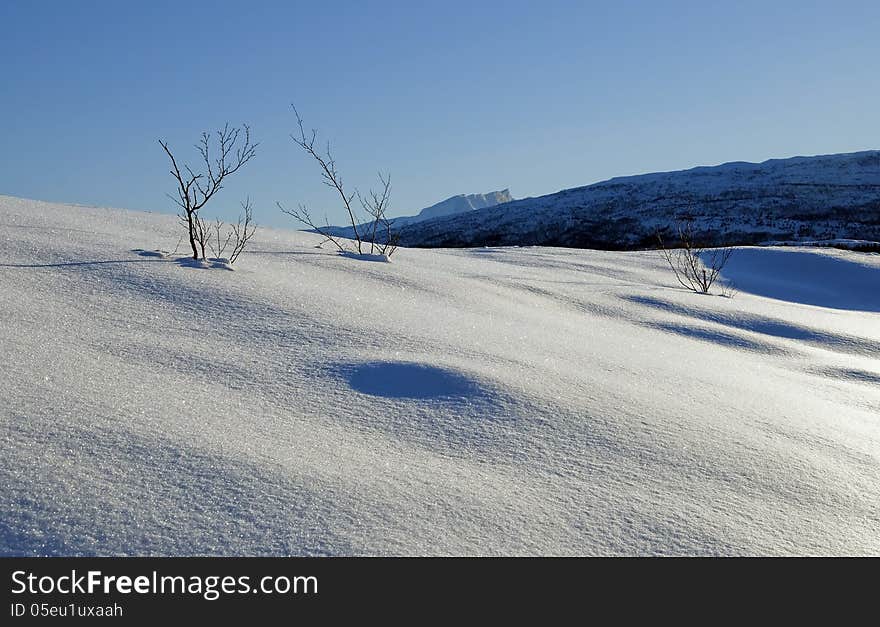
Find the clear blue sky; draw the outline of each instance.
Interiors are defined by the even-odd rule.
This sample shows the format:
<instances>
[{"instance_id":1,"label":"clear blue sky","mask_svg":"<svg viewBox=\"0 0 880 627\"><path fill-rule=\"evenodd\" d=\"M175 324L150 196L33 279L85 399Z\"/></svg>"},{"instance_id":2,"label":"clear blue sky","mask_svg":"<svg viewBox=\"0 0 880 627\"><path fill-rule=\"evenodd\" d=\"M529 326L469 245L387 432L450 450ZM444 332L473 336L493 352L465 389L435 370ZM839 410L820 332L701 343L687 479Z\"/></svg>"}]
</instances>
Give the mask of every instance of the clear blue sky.
<instances>
[{"instance_id":1,"label":"clear blue sky","mask_svg":"<svg viewBox=\"0 0 880 627\"><path fill-rule=\"evenodd\" d=\"M407 214L454 194L482 192L509 187L516 197L535 196L620 175L746 160L880 148L880 2L743 1L653 2L452 1L432 2L131 2L0 0L0 193L48 200L172 212L166 193L174 190L157 137L167 139L179 154L190 154L200 131L247 121L261 145L257 155L205 209L207 215L228 215L248 193L256 203L259 222L291 226L274 204L306 202L336 223L343 220L338 204L288 135L296 122L288 106L294 101L308 123L331 140L346 182L367 189L379 169L393 174L393 215Z\"/></svg>"}]
</instances>

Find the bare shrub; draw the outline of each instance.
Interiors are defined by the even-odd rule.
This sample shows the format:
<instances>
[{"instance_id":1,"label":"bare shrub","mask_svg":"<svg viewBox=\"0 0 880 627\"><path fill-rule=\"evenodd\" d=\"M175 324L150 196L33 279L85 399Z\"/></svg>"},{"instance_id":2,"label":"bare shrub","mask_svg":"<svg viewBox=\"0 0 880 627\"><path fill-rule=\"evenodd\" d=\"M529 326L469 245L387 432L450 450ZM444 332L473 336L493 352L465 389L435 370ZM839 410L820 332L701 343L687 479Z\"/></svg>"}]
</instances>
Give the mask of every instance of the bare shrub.
<instances>
[{"instance_id":1,"label":"bare shrub","mask_svg":"<svg viewBox=\"0 0 880 627\"><path fill-rule=\"evenodd\" d=\"M252 144L248 126L230 128L228 122L224 128L215 132L215 142L209 133L203 132L200 142L196 146L203 162L203 171L196 173L185 163L182 171L167 142L160 139L159 142L170 159L172 166L171 173L177 184L177 197L168 195L181 209L180 220L186 226L194 260L205 259L205 247L210 236L210 226L201 219L197 212L222 188L224 179L236 172L246 163L254 157L257 144ZM238 144L243 131L243 143Z\"/></svg>"},{"instance_id":2,"label":"bare shrub","mask_svg":"<svg viewBox=\"0 0 880 627\"><path fill-rule=\"evenodd\" d=\"M702 247L695 242L692 220L688 219L677 227L677 231L679 239L678 246L671 249L667 248L661 235L657 234L660 251L678 282L685 288L697 293L708 294L712 286L716 281L734 251L733 247L727 246L708 248Z\"/></svg>"},{"instance_id":3,"label":"bare shrub","mask_svg":"<svg viewBox=\"0 0 880 627\"><path fill-rule=\"evenodd\" d=\"M229 259L229 264L234 264L239 257L244 251L256 231L256 225L253 221L252 209L249 198L242 205L243 213L235 224L230 225L231 231L231 238L232 248Z\"/></svg>"},{"instance_id":4,"label":"bare shrub","mask_svg":"<svg viewBox=\"0 0 880 627\"><path fill-rule=\"evenodd\" d=\"M208 228L209 236L207 240L207 244L216 260L227 259L230 265L234 264L239 257L244 251L256 231L256 226L253 221L252 207L249 198L241 204L244 213L240 214L236 223L227 225L218 219ZM232 246L228 259L223 256L230 245Z\"/></svg>"},{"instance_id":5,"label":"bare shrub","mask_svg":"<svg viewBox=\"0 0 880 627\"><path fill-rule=\"evenodd\" d=\"M178 217L183 225L190 229L190 240L198 245L198 256L194 256L193 259L206 259L205 250L211 235L211 227L209 223L202 219L200 215L194 212L191 221L182 214ZM192 226L190 228L190 221Z\"/></svg>"},{"instance_id":6,"label":"bare shrub","mask_svg":"<svg viewBox=\"0 0 880 627\"><path fill-rule=\"evenodd\" d=\"M359 202L371 220L368 224L369 229L368 238L370 245L370 253L378 253L390 257L396 249L400 237L394 230L391 222L385 215L390 202L391 184L390 174L385 176L380 172L378 177L382 184L382 190L379 194L370 189L367 198L358 193Z\"/></svg>"},{"instance_id":7,"label":"bare shrub","mask_svg":"<svg viewBox=\"0 0 880 627\"><path fill-rule=\"evenodd\" d=\"M224 229L225 225L219 218L211 226L211 237L209 238L208 245L211 250L214 259L221 259L229 243L232 236L232 231L228 229Z\"/></svg>"},{"instance_id":8,"label":"bare shrub","mask_svg":"<svg viewBox=\"0 0 880 627\"><path fill-rule=\"evenodd\" d=\"M307 133L302 119L295 106L292 106L297 120L298 132L290 135L293 141L318 163L323 183L336 191L347 214L354 238L355 250L358 254L364 254L368 243L370 254L380 254L390 257L396 249L399 237L394 231L392 221L387 218L386 213L390 203L391 191L391 176L379 174L381 185L379 192L369 191L367 195L363 195L357 190L350 193L346 191L341 174L338 169L328 141L323 153L317 146L317 130L313 129ZM326 219L323 226L319 225L306 205L300 204L295 209L285 207L280 202L276 204L282 211L321 235L328 241L332 242L340 252L348 252L344 239L333 234ZM369 219L360 219L353 205L356 197Z\"/></svg>"}]
</instances>

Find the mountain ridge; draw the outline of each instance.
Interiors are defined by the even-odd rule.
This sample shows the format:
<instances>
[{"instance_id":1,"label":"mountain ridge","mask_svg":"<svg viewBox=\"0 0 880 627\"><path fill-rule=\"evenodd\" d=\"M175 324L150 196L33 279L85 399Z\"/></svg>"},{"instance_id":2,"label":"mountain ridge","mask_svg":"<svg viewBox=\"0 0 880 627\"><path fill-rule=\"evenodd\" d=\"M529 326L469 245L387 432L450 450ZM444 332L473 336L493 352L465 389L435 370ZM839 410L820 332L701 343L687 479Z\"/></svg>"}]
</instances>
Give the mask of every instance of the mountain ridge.
<instances>
[{"instance_id":1,"label":"mountain ridge","mask_svg":"<svg viewBox=\"0 0 880 627\"><path fill-rule=\"evenodd\" d=\"M521 199L458 215L433 218L400 228L401 245L419 247L465 247L511 245L545 245L611 249L633 249L653 246L657 232L670 228L683 218L692 218L702 239L708 243L753 244L771 241L845 238L880 240L880 149L850 153L770 159L757 163L738 161L681 170L622 176L541 196Z\"/></svg>"}]
</instances>

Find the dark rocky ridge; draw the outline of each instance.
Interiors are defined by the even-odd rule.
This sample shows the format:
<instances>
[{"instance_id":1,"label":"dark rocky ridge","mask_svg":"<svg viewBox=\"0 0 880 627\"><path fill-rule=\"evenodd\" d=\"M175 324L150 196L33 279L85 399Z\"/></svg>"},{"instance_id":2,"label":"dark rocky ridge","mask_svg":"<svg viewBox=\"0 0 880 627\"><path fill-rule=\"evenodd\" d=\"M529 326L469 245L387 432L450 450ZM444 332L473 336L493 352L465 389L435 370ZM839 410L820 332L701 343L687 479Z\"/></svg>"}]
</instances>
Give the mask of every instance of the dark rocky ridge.
<instances>
[{"instance_id":1,"label":"dark rocky ridge","mask_svg":"<svg viewBox=\"0 0 880 627\"><path fill-rule=\"evenodd\" d=\"M759 244L771 241L803 241L841 238L880 241L880 150L854 153L772 160L758 164L738 162L681 171L616 178L584 187L570 189L540 197L523 199L469 212L426 220L400 227L401 245L417 247L465 247L515 245L542 245L625 250L655 246L657 232L670 227L690 216L705 244Z\"/></svg>"}]
</instances>

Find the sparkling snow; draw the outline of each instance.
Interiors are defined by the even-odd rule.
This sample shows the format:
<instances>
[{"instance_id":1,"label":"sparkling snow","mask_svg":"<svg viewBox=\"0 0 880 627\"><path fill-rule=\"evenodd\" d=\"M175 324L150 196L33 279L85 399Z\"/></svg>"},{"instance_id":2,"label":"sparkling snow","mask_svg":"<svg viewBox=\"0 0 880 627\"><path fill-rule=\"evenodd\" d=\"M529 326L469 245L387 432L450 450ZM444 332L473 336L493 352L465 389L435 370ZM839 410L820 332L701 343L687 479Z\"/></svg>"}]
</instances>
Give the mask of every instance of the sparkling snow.
<instances>
[{"instance_id":1,"label":"sparkling snow","mask_svg":"<svg viewBox=\"0 0 880 627\"><path fill-rule=\"evenodd\" d=\"M314 247L322 238L309 233L263 229L232 272L180 262L165 253L179 238L173 216L51 204L0 196L0 443L0 555L515 554L880 554L880 255L800 248L740 249L725 275L739 290L735 298L696 295L680 289L657 254L541 248L438 250L400 249L389 263L374 263Z\"/></svg>"}]
</instances>

